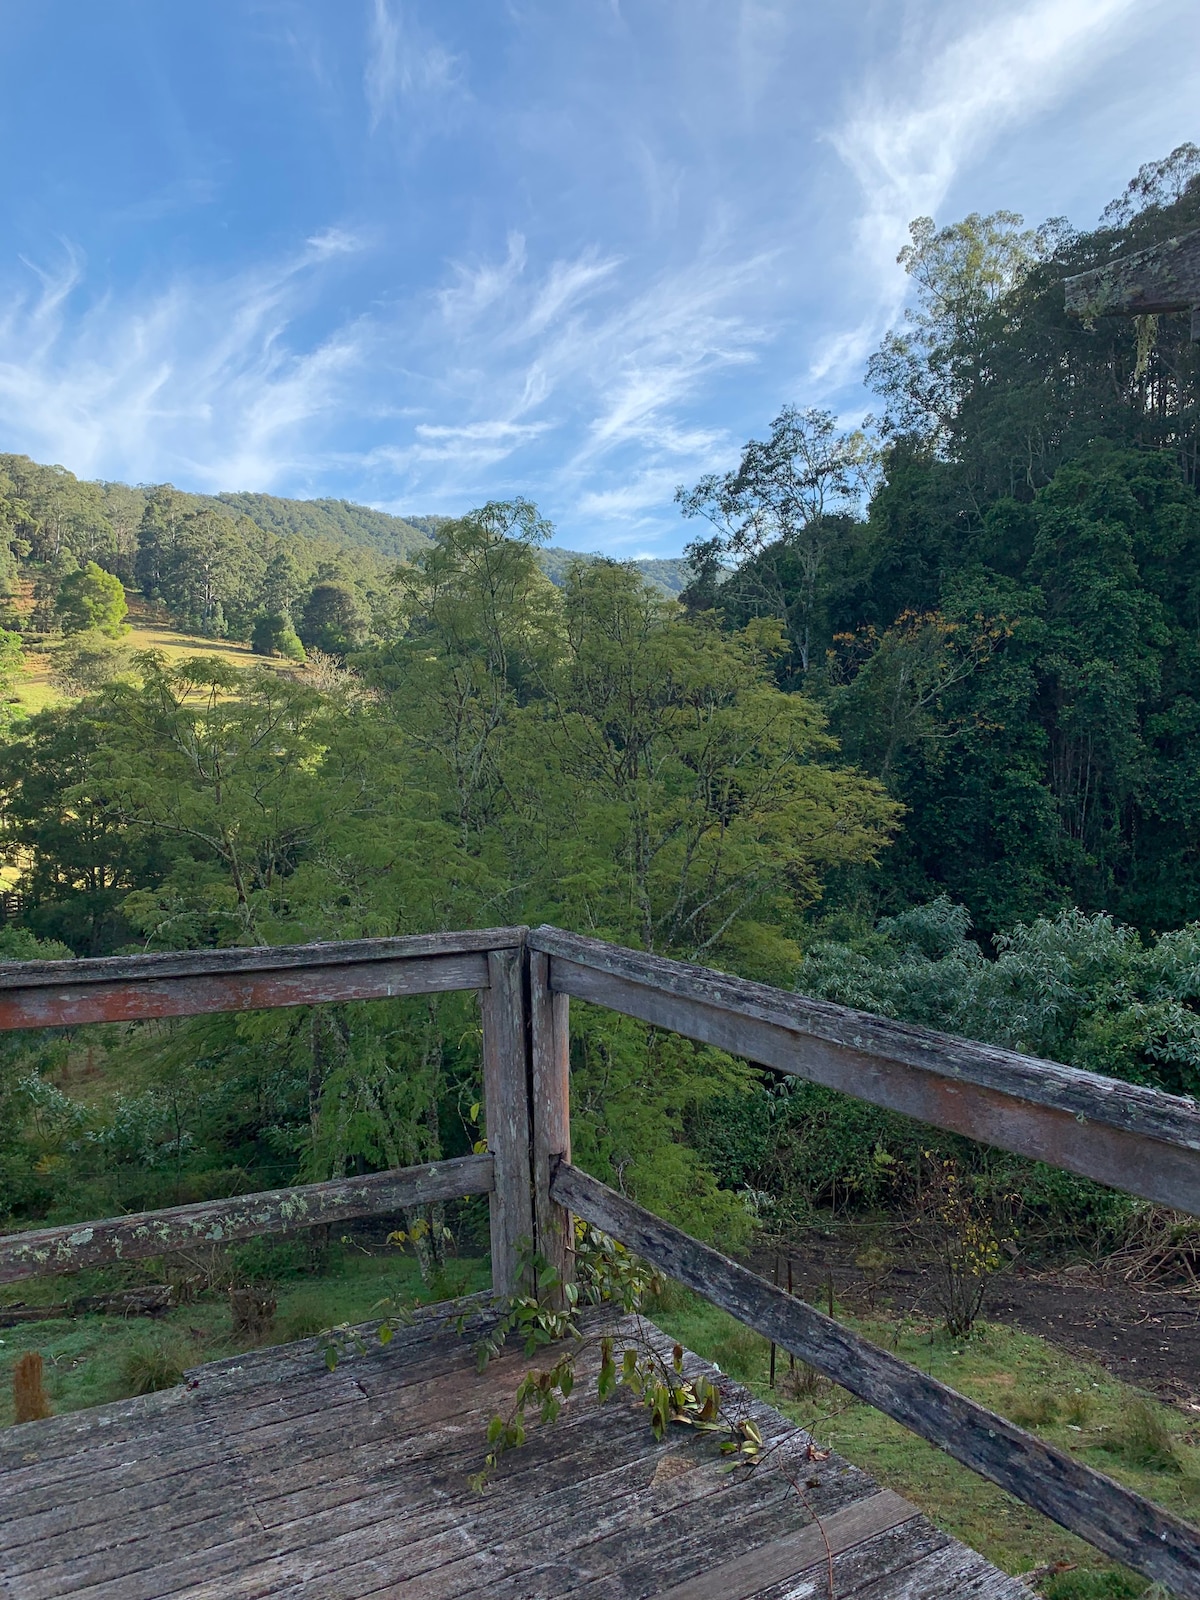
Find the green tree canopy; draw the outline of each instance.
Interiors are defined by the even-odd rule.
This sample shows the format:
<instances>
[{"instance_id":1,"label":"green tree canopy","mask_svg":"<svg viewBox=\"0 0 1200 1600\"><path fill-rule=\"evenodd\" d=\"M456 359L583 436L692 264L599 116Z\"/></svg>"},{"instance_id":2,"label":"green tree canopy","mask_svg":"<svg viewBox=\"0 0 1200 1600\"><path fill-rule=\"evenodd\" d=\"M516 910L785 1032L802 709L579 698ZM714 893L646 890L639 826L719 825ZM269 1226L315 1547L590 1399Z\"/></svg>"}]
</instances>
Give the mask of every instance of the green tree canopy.
<instances>
[{"instance_id":1,"label":"green tree canopy","mask_svg":"<svg viewBox=\"0 0 1200 1600\"><path fill-rule=\"evenodd\" d=\"M302 609L298 629L299 636L305 647L340 656L359 647L365 641L367 626L358 600L350 584L338 581L323 581L314 585Z\"/></svg>"},{"instance_id":2,"label":"green tree canopy","mask_svg":"<svg viewBox=\"0 0 1200 1600\"><path fill-rule=\"evenodd\" d=\"M95 561L88 561L86 565L67 575L60 584L55 601L55 611L64 632L70 634L95 631L115 639L129 629L124 620L128 611L123 584L114 574L104 571Z\"/></svg>"},{"instance_id":3,"label":"green tree canopy","mask_svg":"<svg viewBox=\"0 0 1200 1600\"><path fill-rule=\"evenodd\" d=\"M304 649L296 633L290 617L286 612L260 614L254 619L251 636L251 647L255 654L267 656L281 656L289 660L304 661Z\"/></svg>"},{"instance_id":4,"label":"green tree canopy","mask_svg":"<svg viewBox=\"0 0 1200 1600\"><path fill-rule=\"evenodd\" d=\"M750 440L735 471L704 477L690 492L680 488L675 495L685 517L707 519L714 532L689 544L687 554L697 575L684 599L694 609L718 607L737 625L757 616L775 617L783 626L796 672L803 678L819 648L830 574L840 547L853 538L855 512L872 479L876 453L863 431L840 432L832 412L788 406L773 421L766 441Z\"/></svg>"}]
</instances>

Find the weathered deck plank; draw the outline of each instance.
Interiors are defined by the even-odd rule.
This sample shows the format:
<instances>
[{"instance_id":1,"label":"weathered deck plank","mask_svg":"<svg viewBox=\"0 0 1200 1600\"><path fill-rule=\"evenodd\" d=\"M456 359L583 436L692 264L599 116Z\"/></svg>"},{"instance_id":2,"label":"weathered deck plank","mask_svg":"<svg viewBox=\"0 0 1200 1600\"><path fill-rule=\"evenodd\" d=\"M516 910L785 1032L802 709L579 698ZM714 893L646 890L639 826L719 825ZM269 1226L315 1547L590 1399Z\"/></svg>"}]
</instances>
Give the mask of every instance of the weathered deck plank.
<instances>
[{"instance_id":1,"label":"weathered deck plank","mask_svg":"<svg viewBox=\"0 0 1200 1600\"><path fill-rule=\"evenodd\" d=\"M527 1446L506 1458L485 1494L472 1493L466 1479L481 1461L484 1419L507 1405L526 1362L510 1352L480 1375L448 1318L426 1318L391 1343L326 1372L315 1340L199 1369L182 1390L6 1431L0 1438L0 1591L5 1600L406 1600L717 1600L787 1600L824 1594L832 1558L839 1598L1016 1600L1027 1591L934 1528L909 1505L836 1456L810 1460L806 1435L723 1379L729 1403L754 1418L769 1446L763 1466L730 1474L713 1441L679 1430L656 1443L641 1409L621 1395L602 1407L582 1380L557 1424L532 1431ZM803 1503L788 1479L804 1483Z\"/></svg>"}]
</instances>

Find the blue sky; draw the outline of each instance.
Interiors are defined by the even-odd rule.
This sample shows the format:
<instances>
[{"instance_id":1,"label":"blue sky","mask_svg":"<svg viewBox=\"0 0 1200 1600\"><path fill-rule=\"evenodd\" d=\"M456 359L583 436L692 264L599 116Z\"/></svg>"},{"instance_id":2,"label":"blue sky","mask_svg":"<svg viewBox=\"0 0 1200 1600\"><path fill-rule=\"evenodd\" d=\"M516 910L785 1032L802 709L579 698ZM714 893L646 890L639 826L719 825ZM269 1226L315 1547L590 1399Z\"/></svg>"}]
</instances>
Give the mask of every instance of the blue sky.
<instances>
[{"instance_id":1,"label":"blue sky","mask_svg":"<svg viewBox=\"0 0 1200 1600\"><path fill-rule=\"evenodd\" d=\"M398 512L453 512L489 498L527 494L557 523L562 544L621 555L678 553L688 533L671 503L674 486L728 465L785 402L829 406L856 423L872 403L861 382L865 358L902 307L906 281L894 259L911 217L1005 208L1089 224L1141 164L1200 134L1200 6L1185 0L342 0L0 0L6 58L0 120L8 153L0 178L0 447L59 462L83 476L357 499Z\"/></svg>"}]
</instances>

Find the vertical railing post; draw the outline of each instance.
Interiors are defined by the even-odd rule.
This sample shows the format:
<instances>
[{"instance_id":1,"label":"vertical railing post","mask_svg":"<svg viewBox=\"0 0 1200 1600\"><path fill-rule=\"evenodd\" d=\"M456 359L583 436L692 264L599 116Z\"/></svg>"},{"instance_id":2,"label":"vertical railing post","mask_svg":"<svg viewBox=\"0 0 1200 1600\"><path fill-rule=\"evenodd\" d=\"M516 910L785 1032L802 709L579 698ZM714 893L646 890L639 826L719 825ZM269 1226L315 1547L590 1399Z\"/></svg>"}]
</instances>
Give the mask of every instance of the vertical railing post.
<instances>
[{"instance_id":1,"label":"vertical railing post","mask_svg":"<svg viewBox=\"0 0 1200 1600\"><path fill-rule=\"evenodd\" d=\"M530 1029L531 1035L531 1108L535 1236L539 1253L566 1284L573 1275L573 1223L569 1212L551 1199L549 1187L553 1161L560 1157L570 1161L569 1022L569 998L550 989L550 957L540 951L529 952Z\"/></svg>"},{"instance_id":2,"label":"vertical railing post","mask_svg":"<svg viewBox=\"0 0 1200 1600\"><path fill-rule=\"evenodd\" d=\"M494 1164L494 1189L490 1198L492 1284L496 1294L509 1295L520 1289L520 1254L535 1238L531 1185L529 1025L525 948L488 951L489 988L481 992L484 1092L487 1142Z\"/></svg>"}]
</instances>

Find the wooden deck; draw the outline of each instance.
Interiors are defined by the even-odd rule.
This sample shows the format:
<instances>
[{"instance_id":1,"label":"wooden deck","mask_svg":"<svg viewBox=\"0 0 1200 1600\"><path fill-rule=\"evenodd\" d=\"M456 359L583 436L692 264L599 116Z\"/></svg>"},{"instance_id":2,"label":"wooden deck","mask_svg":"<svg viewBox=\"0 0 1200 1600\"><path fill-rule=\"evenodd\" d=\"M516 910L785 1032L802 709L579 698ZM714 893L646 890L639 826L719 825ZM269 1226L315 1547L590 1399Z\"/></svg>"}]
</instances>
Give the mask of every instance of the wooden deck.
<instances>
[{"instance_id":1,"label":"wooden deck","mask_svg":"<svg viewBox=\"0 0 1200 1600\"><path fill-rule=\"evenodd\" d=\"M456 1334L445 1315L429 1315L390 1344L328 1370L313 1340L199 1368L178 1389L6 1430L0 1437L0 1594L7 1600L158 1600L228 1600L291 1596L312 1600L483 1600L649 1600L825 1600L831 1554L836 1600L1028 1600L1029 1590L936 1529L905 1501L834 1455L814 1460L807 1436L723 1378L727 1409L754 1418L769 1448L761 1466L730 1473L714 1442L679 1428L656 1444L645 1412L622 1393L600 1406L590 1383L581 1382L560 1418L507 1457L485 1493L471 1492L466 1477L480 1465L487 1417L507 1405L527 1362L518 1351L475 1374L471 1341ZM713 1370L689 1356L690 1370Z\"/></svg>"}]
</instances>

